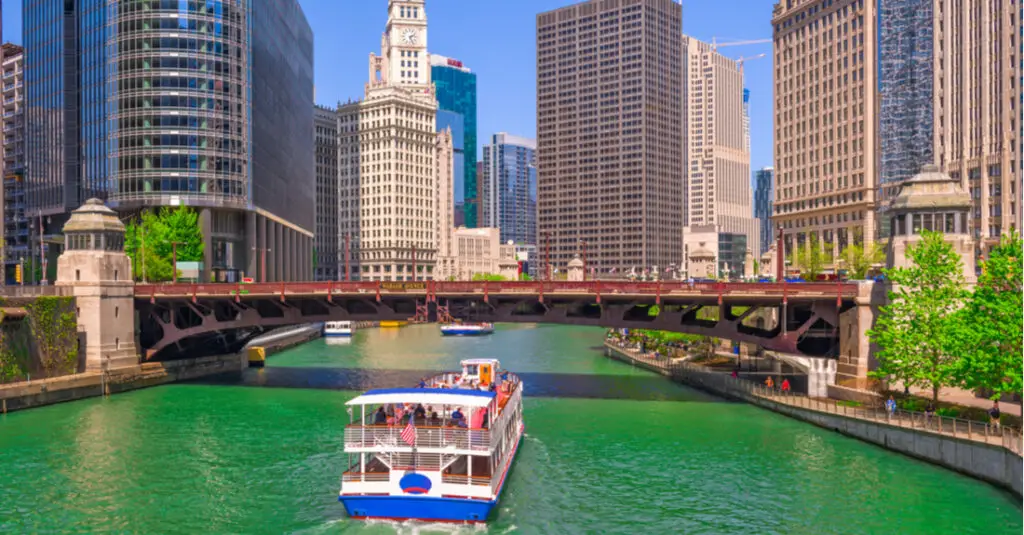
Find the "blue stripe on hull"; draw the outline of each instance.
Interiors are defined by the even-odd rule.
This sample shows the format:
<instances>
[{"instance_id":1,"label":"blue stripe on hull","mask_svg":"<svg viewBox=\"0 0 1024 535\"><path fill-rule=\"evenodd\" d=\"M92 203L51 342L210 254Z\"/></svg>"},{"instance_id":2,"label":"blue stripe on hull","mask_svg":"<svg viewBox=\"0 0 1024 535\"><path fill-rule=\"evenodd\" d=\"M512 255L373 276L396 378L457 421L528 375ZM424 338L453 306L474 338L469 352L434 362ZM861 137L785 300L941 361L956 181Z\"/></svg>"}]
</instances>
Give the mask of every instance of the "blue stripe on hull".
<instances>
[{"instance_id":1,"label":"blue stripe on hull","mask_svg":"<svg viewBox=\"0 0 1024 535\"><path fill-rule=\"evenodd\" d=\"M489 330L442 330L442 335L451 336L468 336L481 335L492 334L493 331Z\"/></svg>"},{"instance_id":2,"label":"blue stripe on hull","mask_svg":"<svg viewBox=\"0 0 1024 535\"><path fill-rule=\"evenodd\" d=\"M332 333L326 332L322 335L325 337L351 337L353 333Z\"/></svg>"},{"instance_id":3,"label":"blue stripe on hull","mask_svg":"<svg viewBox=\"0 0 1024 535\"><path fill-rule=\"evenodd\" d=\"M485 522L497 501L431 497L381 496L340 496L338 500L343 503L349 516L357 519L366 518L401 520L413 519L418 520L452 522Z\"/></svg>"}]
</instances>

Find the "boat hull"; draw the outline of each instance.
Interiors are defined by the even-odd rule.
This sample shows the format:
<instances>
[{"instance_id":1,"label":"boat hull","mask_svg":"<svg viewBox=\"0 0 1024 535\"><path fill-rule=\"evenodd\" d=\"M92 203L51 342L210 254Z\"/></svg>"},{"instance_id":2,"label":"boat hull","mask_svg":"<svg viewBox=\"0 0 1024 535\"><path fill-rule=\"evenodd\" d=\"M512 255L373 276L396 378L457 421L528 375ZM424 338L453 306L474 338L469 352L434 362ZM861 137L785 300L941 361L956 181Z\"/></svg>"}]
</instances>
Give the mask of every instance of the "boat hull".
<instances>
[{"instance_id":1,"label":"boat hull","mask_svg":"<svg viewBox=\"0 0 1024 535\"><path fill-rule=\"evenodd\" d=\"M454 328L447 328L441 327L441 334L444 336L478 336L492 334L494 329L471 329L452 327Z\"/></svg>"},{"instance_id":2,"label":"boat hull","mask_svg":"<svg viewBox=\"0 0 1024 535\"><path fill-rule=\"evenodd\" d=\"M325 331L323 335L325 337L351 337L352 335L351 329L347 331Z\"/></svg>"},{"instance_id":3,"label":"boat hull","mask_svg":"<svg viewBox=\"0 0 1024 535\"><path fill-rule=\"evenodd\" d=\"M434 522L478 523L485 522L497 501L435 497L379 496L340 496L338 500L343 503L349 516L354 519L405 520L418 520Z\"/></svg>"}]
</instances>

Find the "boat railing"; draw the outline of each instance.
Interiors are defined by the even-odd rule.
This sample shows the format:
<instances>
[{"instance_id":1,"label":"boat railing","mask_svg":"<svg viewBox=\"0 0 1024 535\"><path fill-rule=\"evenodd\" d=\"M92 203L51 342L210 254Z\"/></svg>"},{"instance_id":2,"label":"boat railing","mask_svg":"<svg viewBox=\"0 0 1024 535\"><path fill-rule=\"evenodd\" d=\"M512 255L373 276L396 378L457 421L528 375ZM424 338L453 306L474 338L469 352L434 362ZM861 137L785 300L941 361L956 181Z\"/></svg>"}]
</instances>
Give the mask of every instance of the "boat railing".
<instances>
[{"instance_id":1,"label":"boat railing","mask_svg":"<svg viewBox=\"0 0 1024 535\"><path fill-rule=\"evenodd\" d=\"M455 484L459 485L488 486L494 487L494 482L495 478L484 476L471 476L455 474L442 474L442 483Z\"/></svg>"},{"instance_id":2,"label":"boat railing","mask_svg":"<svg viewBox=\"0 0 1024 535\"><path fill-rule=\"evenodd\" d=\"M343 473L342 480L344 482L386 482L390 481L390 472L369 472L347 471Z\"/></svg>"},{"instance_id":3,"label":"boat railing","mask_svg":"<svg viewBox=\"0 0 1024 535\"><path fill-rule=\"evenodd\" d=\"M415 431L415 438L414 443L416 448L451 448L465 450L486 451L490 449L492 441L490 430L486 429L470 429L455 427L416 426ZM406 426L366 425L355 425L346 426L344 439L346 448L369 448L380 447L381 444L394 445L400 447L412 447L400 437Z\"/></svg>"}]
</instances>

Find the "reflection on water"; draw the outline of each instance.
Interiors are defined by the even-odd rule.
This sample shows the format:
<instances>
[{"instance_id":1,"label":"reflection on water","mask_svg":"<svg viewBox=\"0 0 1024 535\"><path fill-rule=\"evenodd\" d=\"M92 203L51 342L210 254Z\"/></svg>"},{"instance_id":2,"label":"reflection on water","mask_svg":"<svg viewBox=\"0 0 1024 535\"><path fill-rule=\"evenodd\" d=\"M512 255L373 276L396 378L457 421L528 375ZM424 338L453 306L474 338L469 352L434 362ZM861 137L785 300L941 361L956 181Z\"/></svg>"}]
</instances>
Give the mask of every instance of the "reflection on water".
<instances>
[{"instance_id":1,"label":"reflection on water","mask_svg":"<svg viewBox=\"0 0 1024 535\"><path fill-rule=\"evenodd\" d=\"M324 341L327 346L348 346L352 344L352 337L325 337Z\"/></svg>"}]
</instances>

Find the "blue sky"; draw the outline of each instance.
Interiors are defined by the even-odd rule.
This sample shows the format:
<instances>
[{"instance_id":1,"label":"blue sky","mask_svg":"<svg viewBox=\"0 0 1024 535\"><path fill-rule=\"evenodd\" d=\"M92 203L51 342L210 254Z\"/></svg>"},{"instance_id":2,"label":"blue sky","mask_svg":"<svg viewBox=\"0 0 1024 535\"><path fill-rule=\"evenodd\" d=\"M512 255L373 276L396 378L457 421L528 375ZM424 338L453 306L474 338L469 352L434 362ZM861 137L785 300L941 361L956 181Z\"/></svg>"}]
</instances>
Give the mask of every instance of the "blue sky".
<instances>
[{"instance_id":1,"label":"blue sky","mask_svg":"<svg viewBox=\"0 0 1024 535\"><path fill-rule=\"evenodd\" d=\"M426 7L430 26L428 47L431 52L461 60L478 75L478 138L481 143L494 133L501 131L535 138L535 18L537 13L573 4L574 0L427 0ZM322 104L332 104L361 96L366 79L368 53L379 51L381 34L386 20L387 0L299 0L314 31L316 100ZM703 41L716 37L719 42L770 38L773 0L683 0L683 31ZM772 125L771 44L720 48L721 52L733 58L764 53L769 55L746 64L746 85L751 90L752 170L772 164ZM21 0L4 1L3 32L5 41L21 43Z\"/></svg>"}]
</instances>

